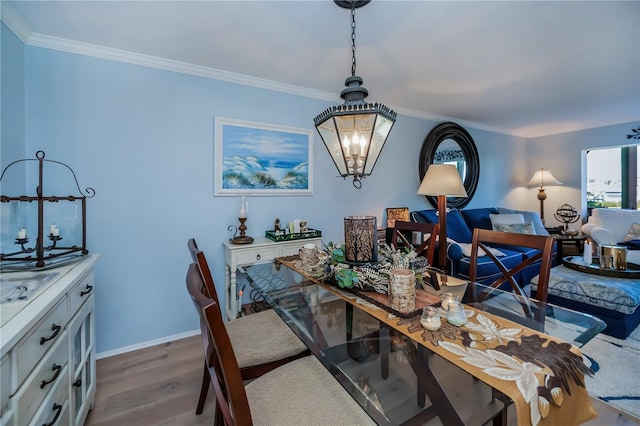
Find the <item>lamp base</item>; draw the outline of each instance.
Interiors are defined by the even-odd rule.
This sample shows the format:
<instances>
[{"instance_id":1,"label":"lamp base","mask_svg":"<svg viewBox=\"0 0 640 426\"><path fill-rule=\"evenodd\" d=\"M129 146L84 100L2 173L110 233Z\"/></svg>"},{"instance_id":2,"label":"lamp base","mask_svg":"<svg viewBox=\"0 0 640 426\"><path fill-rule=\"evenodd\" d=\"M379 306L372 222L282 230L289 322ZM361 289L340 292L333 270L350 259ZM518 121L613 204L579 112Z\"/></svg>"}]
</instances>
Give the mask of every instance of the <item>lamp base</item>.
<instances>
[{"instance_id":1,"label":"lamp base","mask_svg":"<svg viewBox=\"0 0 640 426\"><path fill-rule=\"evenodd\" d=\"M254 238L249 236L240 236L242 237L237 237L230 239L230 242L233 244L251 244L254 240Z\"/></svg>"}]
</instances>

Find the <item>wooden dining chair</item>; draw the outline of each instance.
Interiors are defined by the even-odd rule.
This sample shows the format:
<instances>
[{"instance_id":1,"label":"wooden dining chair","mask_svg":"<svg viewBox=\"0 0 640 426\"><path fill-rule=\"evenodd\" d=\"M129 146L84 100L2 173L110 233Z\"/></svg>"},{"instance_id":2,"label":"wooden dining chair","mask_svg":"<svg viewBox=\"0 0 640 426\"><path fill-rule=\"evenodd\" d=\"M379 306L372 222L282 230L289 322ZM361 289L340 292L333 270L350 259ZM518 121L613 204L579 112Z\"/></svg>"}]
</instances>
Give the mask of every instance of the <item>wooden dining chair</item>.
<instances>
[{"instance_id":1,"label":"wooden dining chair","mask_svg":"<svg viewBox=\"0 0 640 426\"><path fill-rule=\"evenodd\" d=\"M526 302L530 296L524 293L523 288L527 283L517 283L518 274L527 268L539 268L538 285L535 300L546 303L550 271L553 259L553 249L554 241L553 237L527 234L511 233L476 228L473 233L469 271L469 279L471 289L476 281L478 268L478 257L487 256L500 269L500 274L489 286L493 288L498 288L508 283L512 290ZM507 268L500 259L488 247L508 250L509 246L518 247L525 247L531 249L523 258L521 262ZM526 313L530 318L535 314L527 307L528 302L522 305ZM544 315L539 310L536 316ZM541 316L538 320L544 320Z\"/></svg>"},{"instance_id":2,"label":"wooden dining chair","mask_svg":"<svg viewBox=\"0 0 640 426\"><path fill-rule=\"evenodd\" d=\"M398 248L411 246L415 249L418 255L424 254L430 265L433 265L436 244L435 243L439 228L438 224L401 221L396 220L392 234L391 243L394 247ZM412 238L412 232L418 232L422 234L421 243L413 245Z\"/></svg>"},{"instance_id":3,"label":"wooden dining chair","mask_svg":"<svg viewBox=\"0 0 640 426\"><path fill-rule=\"evenodd\" d=\"M286 363L310 354L309 350L273 310L265 310L230 321L225 324L231 343L237 354L237 359L243 380L248 380L256 378ZM219 304L218 296L208 263L203 251L199 249L195 240L190 238L187 245L192 258L202 278L203 291L206 296ZM210 372L205 361L200 396L195 414L202 414L211 381ZM203 333L203 345L210 346L210 342L206 342L207 334Z\"/></svg>"},{"instance_id":4,"label":"wooden dining chair","mask_svg":"<svg viewBox=\"0 0 640 426\"><path fill-rule=\"evenodd\" d=\"M219 303L202 292L205 283L196 263L189 266L186 278L187 289L199 315L203 330L213 348L204 345L206 364L215 394L218 410L214 424L227 426L260 424L271 425L298 424L329 424L374 425L375 423L338 381L318 360L315 356L306 356L276 368L245 385L234 347L223 321Z\"/></svg>"}]
</instances>

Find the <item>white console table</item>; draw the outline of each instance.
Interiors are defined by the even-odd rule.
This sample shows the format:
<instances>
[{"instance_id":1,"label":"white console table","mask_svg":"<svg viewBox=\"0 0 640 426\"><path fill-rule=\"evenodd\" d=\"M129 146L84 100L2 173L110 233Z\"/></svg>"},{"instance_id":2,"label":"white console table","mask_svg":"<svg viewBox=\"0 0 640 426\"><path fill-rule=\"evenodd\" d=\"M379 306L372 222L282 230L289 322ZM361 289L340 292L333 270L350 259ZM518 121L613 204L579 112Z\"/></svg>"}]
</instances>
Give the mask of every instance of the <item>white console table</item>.
<instances>
[{"instance_id":1,"label":"white console table","mask_svg":"<svg viewBox=\"0 0 640 426\"><path fill-rule=\"evenodd\" d=\"M312 243L321 248L321 237L275 242L264 237L256 238L253 243L240 245L233 244L229 241L224 241L225 279L225 311L228 320L238 318L238 295L236 283L236 276L238 267L260 263L264 263L269 262L278 257L287 256L298 254L300 248L305 244Z\"/></svg>"}]
</instances>

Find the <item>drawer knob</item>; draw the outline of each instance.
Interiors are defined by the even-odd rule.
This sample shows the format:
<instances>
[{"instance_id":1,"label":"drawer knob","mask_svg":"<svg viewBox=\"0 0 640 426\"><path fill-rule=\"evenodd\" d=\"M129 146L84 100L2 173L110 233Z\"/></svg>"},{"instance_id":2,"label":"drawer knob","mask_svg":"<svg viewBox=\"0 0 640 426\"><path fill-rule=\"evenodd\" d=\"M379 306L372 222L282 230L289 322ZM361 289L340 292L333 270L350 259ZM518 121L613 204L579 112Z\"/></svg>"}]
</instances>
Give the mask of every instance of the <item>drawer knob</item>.
<instances>
[{"instance_id":1,"label":"drawer knob","mask_svg":"<svg viewBox=\"0 0 640 426\"><path fill-rule=\"evenodd\" d=\"M51 422L47 423L43 423L43 425L41 426L53 426L57 421L61 413L61 411L63 407L62 405L55 403L54 402L52 411L56 411L56 412L55 416Z\"/></svg>"},{"instance_id":2,"label":"drawer knob","mask_svg":"<svg viewBox=\"0 0 640 426\"><path fill-rule=\"evenodd\" d=\"M41 337L40 340L40 345L42 345L46 342L55 338L59 333L61 329L61 326L54 324L53 323L51 329L54 333L48 337Z\"/></svg>"},{"instance_id":3,"label":"drawer knob","mask_svg":"<svg viewBox=\"0 0 640 426\"><path fill-rule=\"evenodd\" d=\"M84 290L80 292L80 296L82 297L92 292L93 286L88 284L86 286L86 290Z\"/></svg>"},{"instance_id":4,"label":"drawer knob","mask_svg":"<svg viewBox=\"0 0 640 426\"><path fill-rule=\"evenodd\" d=\"M48 380L43 380L41 383L40 388L42 389L47 385L55 381L61 372L62 366L58 365L54 363L52 367L52 369L54 372L54 374L52 378Z\"/></svg>"},{"instance_id":5,"label":"drawer knob","mask_svg":"<svg viewBox=\"0 0 640 426\"><path fill-rule=\"evenodd\" d=\"M257 254L256 257L257 260L261 260L261 255L259 254Z\"/></svg>"}]
</instances>

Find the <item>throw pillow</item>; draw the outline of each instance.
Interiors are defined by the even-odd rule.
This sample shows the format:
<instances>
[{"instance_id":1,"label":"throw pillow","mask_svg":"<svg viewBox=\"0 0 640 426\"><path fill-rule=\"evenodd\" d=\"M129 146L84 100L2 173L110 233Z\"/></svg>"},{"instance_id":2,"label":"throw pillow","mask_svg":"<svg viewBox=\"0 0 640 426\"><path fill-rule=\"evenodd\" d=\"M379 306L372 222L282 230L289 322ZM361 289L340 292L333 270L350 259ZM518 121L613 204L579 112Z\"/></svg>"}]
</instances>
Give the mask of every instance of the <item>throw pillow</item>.
<instances>
[{"instance_id":1,"label":"throw pillow","mask_svg":"<svg viewBox=\"0 0 640 426\"><path fill-rule=\"evenodd\" d=\"M524 224L525 222L524 218L522 214L489 214L493 230L498 230L498 225Z\"/></svg>"},{"instance_id":2,"label":"throw pillow","mask_svg":"<svg viewBox=\"0 0 640 426\"><path fill-rule=\"evenodd\" d=\"M465 257L471 257L471 251L472 243L457 243ZM497 249L488 246L489 251L496 257L506 256L504 253ZM478 257L486 256L486 252L481 248L479 247L478 253Z\"/></svg>"},{"instance_id":3,"label":"throw pillow","mask_svg":"<svg viewBox=\"0 0 640 426\"><path fill-rule=\"evenodd\" d=\"M535 231L532 223L525 223L521 224L496 224L496 230L501 232L505 232L523 234L528 234L535 235Z\"/></svg>"},{"instance_id":4,"label":"throw pillow","mask_svg":"<svg viewBox=\"0 0 640 426\"><path fill-rule=\"evenodd\" d=\"M625 236L623 240L623 242L634 240L639 240L640 238L640 224L638 223L633 223L630 228L628 232Z\"/></svg>"},{"instance_id":5,"label":"throw pillow","mask_svg":"<svg viewBox=\"0 0 640 426\"><path fill-rule=\"evenodd\" d=\"M535 234L545 236L549 236L549 232L545 228L545 226L542 221L538 213L534 211L530 211L516 210L499 207L498 209L501 214L508 213L519 213L523 215L525 222L531 222L533 225L535 230Z\"/></svg>"}]
</instances>

